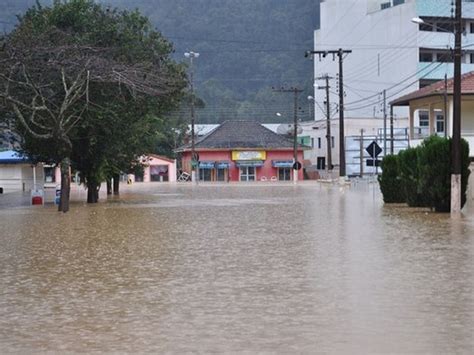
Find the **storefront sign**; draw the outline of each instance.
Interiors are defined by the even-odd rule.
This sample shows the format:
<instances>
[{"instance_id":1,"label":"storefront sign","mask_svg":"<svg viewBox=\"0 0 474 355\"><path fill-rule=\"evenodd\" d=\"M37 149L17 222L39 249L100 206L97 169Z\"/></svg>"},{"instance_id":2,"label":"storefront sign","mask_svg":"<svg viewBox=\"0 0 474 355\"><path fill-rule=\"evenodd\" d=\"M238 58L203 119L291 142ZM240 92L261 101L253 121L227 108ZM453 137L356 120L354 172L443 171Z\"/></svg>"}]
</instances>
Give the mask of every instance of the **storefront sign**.
<instances>
[{"instance_id":1,"label":"storefront sign","mask_svg":"<svg viewBox=\"0 0 474 355\"><path fill-rule=\"evenodd\" d=\"M266 158L266 152L264 151L232 151L232 160L265 160Z\"/></svg>"},{"instance_id":2,"label":"storefront sign","mask_svg":"<svg viewBox=\"0 0 474 355\"><path fill-rule=\"evenodd\" d=\"M229 169L229 165L230 165L228 161L217 161L215 165L216 169Z\"/></svg>"},{"instance_id":3,"label":"storefront sign","mask_svg":"<svg viewBox=\"0 0 474 355\"><path fill-rule=\"evenodd\" d=\"M260 160L243 160L241 161L236 161L236 166L240 168L245 167L262 167L264 164L264 162Z\"/></svg>"},{"instance_id":4,"label":"storefront sign","mask_svg":"<svg viewBox=\"0 0 474 355\"><path fill-rule=\"evenodd\" d=\"M199 164L199 168L202 169L214 169L215 165L215 161L200 161Z\"/></svg>"},{"instance_id":5,"label":"storefront sign","mask_svg":"<svg viewBox=\"0 0 474 355\"><path fill-rule=\"evenodd\" d=\"M276 168L291 168L293 165L293 160L272 160L272 166Z\"/></svg>"}]
</instances>

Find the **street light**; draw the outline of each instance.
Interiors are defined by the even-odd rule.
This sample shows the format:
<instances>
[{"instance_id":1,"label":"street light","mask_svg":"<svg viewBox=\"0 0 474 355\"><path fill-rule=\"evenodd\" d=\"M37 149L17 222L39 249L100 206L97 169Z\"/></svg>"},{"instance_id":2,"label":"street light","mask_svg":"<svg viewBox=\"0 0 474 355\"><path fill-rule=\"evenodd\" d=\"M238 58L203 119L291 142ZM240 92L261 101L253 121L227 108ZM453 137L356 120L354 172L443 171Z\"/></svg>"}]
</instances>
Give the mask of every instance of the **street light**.
<instances>
[{"instance_id":1,"label":"street light","mask_svg":"<svg viewBox=\"0 0 474 355\"><path fill-rule=\"evenodd\" d=\"M195 115L194 108L195 104L194 89L194 85L193 81L194 73L193 62L194 58L198 58L200 54L195 52L191 51L189 52L185 52L184 55L185 57L190 59L190 77L191 99L191 169L192 167L191 176L192 184L195 185L198 183L199 175L199 170L195 168L198 167L199 161L197 157L195 150Z\"/></svg>"}]
</instances>

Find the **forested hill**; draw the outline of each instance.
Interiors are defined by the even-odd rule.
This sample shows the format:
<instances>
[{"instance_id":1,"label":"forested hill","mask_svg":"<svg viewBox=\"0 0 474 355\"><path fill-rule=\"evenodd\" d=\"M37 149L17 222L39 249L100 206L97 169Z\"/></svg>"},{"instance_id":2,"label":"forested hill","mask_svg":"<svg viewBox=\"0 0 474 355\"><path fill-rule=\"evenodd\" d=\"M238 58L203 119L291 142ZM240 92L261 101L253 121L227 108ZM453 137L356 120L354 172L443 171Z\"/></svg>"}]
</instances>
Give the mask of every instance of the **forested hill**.
<instances>
[{"instance_id":1,"label":"forested hill","mask_svg":"<svg viewBox=\"0 0 474 355\"><path fill-rule=\"evenodd\" d=\"M115 7L131 9L137 8L150 19L157 29L173 42L176 50L175 59L179 61L185 61L183 53L190 50L200 53L200 57L195 61L195 78L196 94L204 100L206 106L198 111L198 119L202 124L238 118L256 119L262 122L289 121L293 115L293 98L291 94L273 92L272 87L297 86L307 90L300 95L299 114L301 119L308 119L310 115L310 106L306 97L312 94L312 62L304 57L304 52L312 48L314 29L318 27L319 0L100 0L101 3ZM16 20L15 16L34 4L36 0L0 0L0 25L8 31ZM185 104L177 114L187 115L187 108ZM49 5L52 0L41 0L42 4ZM276 112L280 112L282 116L276 116Z\"/></svg>"}]
</instances>

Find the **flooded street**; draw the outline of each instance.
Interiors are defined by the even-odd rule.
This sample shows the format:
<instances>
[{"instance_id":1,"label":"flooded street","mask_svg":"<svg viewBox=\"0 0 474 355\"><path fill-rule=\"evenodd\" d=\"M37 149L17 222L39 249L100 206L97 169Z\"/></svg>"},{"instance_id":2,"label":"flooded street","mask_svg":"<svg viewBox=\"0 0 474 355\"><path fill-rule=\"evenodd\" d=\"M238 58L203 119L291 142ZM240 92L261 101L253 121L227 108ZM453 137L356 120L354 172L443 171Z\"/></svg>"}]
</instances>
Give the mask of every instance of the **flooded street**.
<instances>
[{"instance_id":1,"label":"flooded street","mask_svg":"<svg viewBox=\"0 0 474 355\"><path fill-rule=\"evenodd\" d=\"M63 352L225 352L234 351L292 353L407 353L466 354L474 352L474 212L456 223L446 216L400 206L384 206L378 193L365 185L345 190L339 187L312 183L295 185L266 184L203 186L152 184L125 189L120 197L91 206L76 202L68 214L57 213L54 206L6 208L0 210L0 351L21 353L42 351Z\"/></svg>"}]
</instances>

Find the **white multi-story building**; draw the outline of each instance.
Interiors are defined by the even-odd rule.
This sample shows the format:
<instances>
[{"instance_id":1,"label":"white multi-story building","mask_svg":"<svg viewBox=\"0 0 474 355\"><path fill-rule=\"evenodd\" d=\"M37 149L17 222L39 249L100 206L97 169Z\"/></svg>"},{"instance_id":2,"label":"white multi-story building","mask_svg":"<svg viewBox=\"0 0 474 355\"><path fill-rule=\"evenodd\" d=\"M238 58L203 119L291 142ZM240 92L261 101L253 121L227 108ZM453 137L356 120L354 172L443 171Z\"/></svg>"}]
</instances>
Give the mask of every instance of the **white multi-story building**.
<instances>
[{"instance_id":1,"label":"white multi-story building","mask_svg":"<svg viewBox=\"0 0 474 355\"><path fill-rule=\"evenodd\" d=\"M387 103L396 98L433 82L453 75L453 67L451 49L454 45L453 24L451 16L454 7L451 0L322 0L320 29L315 31L314 46L316 51L345 49L353 52L344 56L343 63L343 80L345 96L345 117L382 117L382 91L386 90ZM474 70L474 1L463 0L462 5L464 32L462 39L463 48L462 73ZM314 55L315 79L327 73L336 78L330 83L331 88L330 102L338 103L337 89L338 57ZM315 105L316 119L324 119L324 112L319 108L325 100L325 91L315 89ZM395 114L399 116L408 116L405 109L396 109ZM414 17L425 20L425 24L417 24L411 21ZM421 123L416 121L415 126L421 126L425 123L423 113ZM316 81L314 86L325 85L323 81Z\"/></svg>"}]
</instances>

